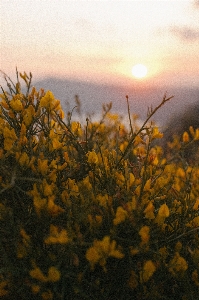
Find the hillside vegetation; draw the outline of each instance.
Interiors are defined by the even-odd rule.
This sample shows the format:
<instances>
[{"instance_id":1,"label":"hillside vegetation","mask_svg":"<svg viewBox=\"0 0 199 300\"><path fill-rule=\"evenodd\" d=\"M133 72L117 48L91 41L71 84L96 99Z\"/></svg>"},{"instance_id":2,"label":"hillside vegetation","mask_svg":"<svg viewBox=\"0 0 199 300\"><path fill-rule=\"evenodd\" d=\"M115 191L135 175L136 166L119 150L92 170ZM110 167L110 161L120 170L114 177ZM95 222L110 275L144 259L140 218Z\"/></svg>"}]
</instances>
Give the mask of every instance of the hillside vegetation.
<instances>
[{"instance_id":1,"label":"hillside vegetation","mask_svg":"<svg viewBox=\"0 0 199 300\"><path fill-rule=\"evenodd\" d=\"M196 153L190 161L184 154L187 148L199 141L199 128L191 127L180 136L169 143L167 152L155 143L165 137L150 120L154 113L172 98L164 96L159 106L148 111L147 119L141 127L137 126L136 117L131 115L126 97L129 116L129 129L122 124L120 116L111 113L111 104L103 105L102 121L92 122L87 118L84 125L73 121L72 112L65 115L60 104L51 91L37 90L31 86L32 75L18 74L16 84L6 76L7 90L2 89L0 106L0 299L43 299L100 300L133 299L137 300L172 299L190 300L198 298L199 286L199 162L196 158L199 150L192 147ZM20 79L26 83L26 91L22 93Z\"/></svg>"}]
</instances>

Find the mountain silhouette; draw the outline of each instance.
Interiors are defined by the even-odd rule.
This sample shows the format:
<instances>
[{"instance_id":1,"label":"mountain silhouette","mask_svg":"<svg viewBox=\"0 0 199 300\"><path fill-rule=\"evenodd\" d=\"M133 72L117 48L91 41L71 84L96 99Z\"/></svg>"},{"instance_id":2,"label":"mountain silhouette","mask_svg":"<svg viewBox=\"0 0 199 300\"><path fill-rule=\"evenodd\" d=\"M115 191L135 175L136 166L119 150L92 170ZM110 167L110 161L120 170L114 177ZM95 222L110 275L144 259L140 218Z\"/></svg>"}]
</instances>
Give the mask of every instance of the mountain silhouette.
<instances>
[{"instance_id":1,"label":"mountain silhouette","mask_svg":"<svg viewBox=\"0 0 199 300\"><path fill-rule=\"evenodd\" d=\"M127 116L127 111L126 96L128 93L130 108L132 114L138 114L141 120L145 120L147 113L147 108L149 107L155 108L161 101L166 91L168 97L173 95L175 97L168 102L157 112L153 118L154 121L161 125L163 125L167 123L169 119L173 118L175 114L178 115L184 112L188 106L194 105L199 102L199 88L175 87L167 88L167 91L157 87L149 87L145 89L110 85L104 85L88 82L54 78L48 78L38 81L32 84L38 89L43 88L46 90L50 90L54 93L55 97L61 101L62 106L65 111L71 111L75 105L75 96L78 96L81 102L81 106L83 115L93 114L98 116L102 111L102 105L112 102L112 112ZM74 110L74 116L75 114L75 108Z\"/></svg>"}]
</instances>

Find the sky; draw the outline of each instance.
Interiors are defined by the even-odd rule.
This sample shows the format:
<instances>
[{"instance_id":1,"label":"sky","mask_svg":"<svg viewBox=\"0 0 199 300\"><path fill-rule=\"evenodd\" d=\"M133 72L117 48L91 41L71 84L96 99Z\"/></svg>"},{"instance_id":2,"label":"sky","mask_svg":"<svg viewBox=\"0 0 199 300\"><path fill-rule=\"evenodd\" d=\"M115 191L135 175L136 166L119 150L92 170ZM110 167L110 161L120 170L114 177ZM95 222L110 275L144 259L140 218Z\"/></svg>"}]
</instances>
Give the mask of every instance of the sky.
<instances>
[{"instance_id":1,"label":"sky","mask_svg":"<svg viewBox=\"0 0 199 300\"><path fill-rule=\"evenodd\" d=\"M32 72L34 79L52 77L65 78L105 84L123 85L128 84L155 85L159 86L166 85L195 87L199 86L199 0L158 0L154 1L150 0L143 1L139 0L120 1L110 0L83 1L77 0L72 1L54 0L0 0L0 69L10 76L15 76L16 67L21 72ZM147 76L141 79L134 78L132 74L132 67L139 63L144 64L148 70Z\"/></svg>"}]
</instances>

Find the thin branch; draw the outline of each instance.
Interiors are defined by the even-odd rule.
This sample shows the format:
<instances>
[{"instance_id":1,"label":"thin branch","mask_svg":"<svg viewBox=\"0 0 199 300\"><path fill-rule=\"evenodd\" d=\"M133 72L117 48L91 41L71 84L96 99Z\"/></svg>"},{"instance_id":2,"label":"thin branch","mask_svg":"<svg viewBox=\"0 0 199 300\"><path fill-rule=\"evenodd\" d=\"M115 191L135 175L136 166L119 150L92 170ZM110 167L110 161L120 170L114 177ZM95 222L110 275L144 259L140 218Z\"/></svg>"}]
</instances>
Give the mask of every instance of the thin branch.
<instances>
[{"instance_id":1,"label":"thin branch","mask_svg":"<svg viewBox=\"0 0 199 300\"><path fill-rule=\"evenodd\" d=\"M131 133L133 137L133 129L131 120L130 111L129 103L128 99L128 95L126 95L127 104L128 110L128 114L130 125Z\"/></svg>"},{"instance_id":2,"label":"thin branch","mask_svg":"<svg viewBox=\"0 0 199 300\"><path fill-rule=\"evenodd\" d=\"M167 241L167 242L171 242L176 240L186 235L188 235L188 234L199 230L199 226L193 229L178 236L172 239L168 240Z\"/></svg>"},{"instance_id":3,"label":"thin branch","mask_svg":"<svg viewBox=\"0 0 199 300\"><path fill-rule=\"evenodd\" d=\"M167 102L175 96L172 96L168 98L166 98L166 94L165 94L161 103L152 111L143 124L136 134L134 134L126 148L122 156L118 162L117 166L119 165L122 160L127 154L130 148L136 137L137 136L143 131L145 126L151 118L157 111L162 106Z\"/></svg>"}]
</instances>

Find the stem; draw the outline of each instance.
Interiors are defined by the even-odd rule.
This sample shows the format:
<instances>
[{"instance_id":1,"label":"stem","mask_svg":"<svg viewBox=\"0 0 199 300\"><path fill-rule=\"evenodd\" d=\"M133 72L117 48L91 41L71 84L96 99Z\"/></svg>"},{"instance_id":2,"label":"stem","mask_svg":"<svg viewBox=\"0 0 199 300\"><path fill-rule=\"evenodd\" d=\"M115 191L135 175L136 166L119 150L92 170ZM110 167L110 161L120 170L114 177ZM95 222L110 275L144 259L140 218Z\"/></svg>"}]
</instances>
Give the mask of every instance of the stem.
<instances>
[{"instance_id":1,"label":"stem","mask_svg":"<svg viewBox=\"0 0 199 300\"><path fill-rule=\"evenodd\" d=\"M193 229L178 236L172 239L168 240L167 241L167 242L171 242L176 240L188 234L199 230L199 226Z\"/></svg>"},{"instance_id":2,"label":"stem","mask_svg":"<svg viewBox=\"0 0 199 300\"><path fill-rule=\"evenodd\" d=\"M118 165L119 165L122 160L127 154L130 148L136 137L137 136L141 133L145 126L151 118L157 111L161 106L162 106L168 101L174 97L175 96L172 96L168 98L166 98L166 94L165 94L162 101L149 115L141 127L135 135L130 139L129 143L126 148L122 156L118 162L117 166Z\"/></svg>"},{"instance_id":3,"label":"stem","mask_svg":"<svg viewBox=\"0 0 199 300\"><path fill-rule=\"evenodd\" d=\"M130 125L131 133L133 137L133 131L131 119L130 114L130 110L128 98L128 95L126 95L127 104L128 110L128 114Z\"/></svg>"}]
</instances>

